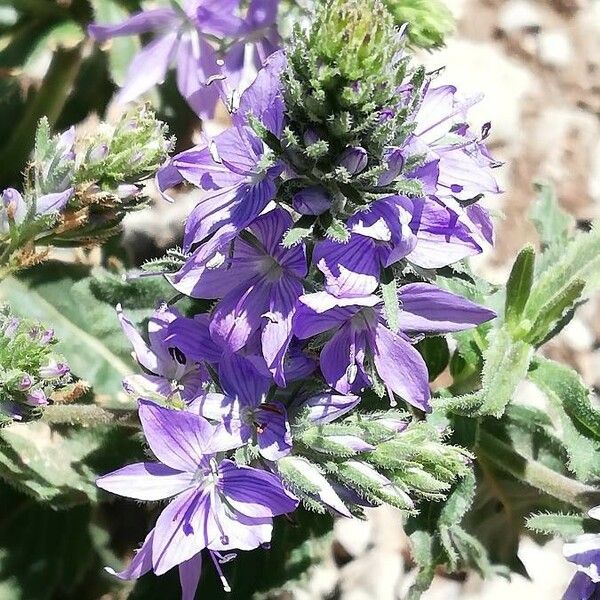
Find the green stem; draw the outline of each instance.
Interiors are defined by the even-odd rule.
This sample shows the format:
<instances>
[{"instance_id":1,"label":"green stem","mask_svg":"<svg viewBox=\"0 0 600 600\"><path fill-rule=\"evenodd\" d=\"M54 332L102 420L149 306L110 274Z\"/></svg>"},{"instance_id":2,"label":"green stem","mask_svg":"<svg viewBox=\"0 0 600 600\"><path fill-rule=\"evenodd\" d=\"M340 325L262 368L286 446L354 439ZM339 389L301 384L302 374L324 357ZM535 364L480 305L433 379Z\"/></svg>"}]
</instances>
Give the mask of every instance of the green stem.
<instances>
[{"instance_id":1,"label":"green stem","mask_svg":"<svg viewBox=\"0 0 600 600\"><path fill-rule=\"evenodd\" d=\"M37 125L41 117L46 115L50 124L54 124L60 115L79 70L82 61L83 45L80 44L74 48L68 49L60 48L55 51L51 63L40 88L28 106L25 114L13 131L7 143L0 154L0 164L9 166L14 170L7 179L18 176L32 149Z\"/></svg>"},{"instance_id":2,"label":"green stem","mask_svg":"<svg viewBox=\"0 0 600 600\"><path fill-rule=\"evenodd\" d=\"M553 497L586 511L600 503L600 490L560 474L532 459L524 457L507 444L480 428L475 451L484 461Z\"/></svg>"},{"instance_id":3,"label":"green stem","mask_svg":"<svg viewBox=\"0 0 600 600\"><path fill-rule=\"evenodd\" d=\"M43 412L41 420L49 424L68 424L74 426L105 426L109 425L126 427L137 429L140 427L136 411L125 409L105 409L95 405L61 404L55 404L46 407Z\"/></svg>"}]
</instances>

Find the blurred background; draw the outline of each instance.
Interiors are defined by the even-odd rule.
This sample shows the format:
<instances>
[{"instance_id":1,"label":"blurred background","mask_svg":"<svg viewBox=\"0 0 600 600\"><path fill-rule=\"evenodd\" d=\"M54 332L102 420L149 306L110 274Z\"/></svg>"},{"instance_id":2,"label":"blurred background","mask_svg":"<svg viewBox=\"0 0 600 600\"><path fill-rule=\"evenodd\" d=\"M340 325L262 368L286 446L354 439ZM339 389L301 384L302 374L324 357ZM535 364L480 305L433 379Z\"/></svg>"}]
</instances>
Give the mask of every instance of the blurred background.
<instances>
[{"instance_id":1,"label":"blurred background","mask_svg":"<svg viewBox=\"0 0 600 600\"><path fill-rule=\"evenodd\" d=\"M516 252L528 241L537 241L527 214L536 194L534 182L551 182L562 206L577 218L578 227L585 229L600 215L600 0L445 0L457 19L456 32L448 38L445 49L418 56L431 70L446 66L438 80L457 85L465 96L482 92L484 97L471 113L475 126L492 121L491 151L506 164L498 171L505 193L489 207L498 213L496 250L476 259L476 270L493 282L504 281ZM127 37L102 50L85 38L84 25L95 19L112 22L124 15L123 5L135 10L137 1L85 0L0 0L0 188L17 184L30 149L36 122L45 113L57 130L75 123L94 124L100 116L111 113L110 100L116 85L123 79L128 59L137 49L137 41ZM373 510L368 521L339 521L321 564L289 598L300 600L392 600L402 598L414 575L399 514L388 508ZM562 559L560 542L551 542L542 547L525 538L520 545L520 556L530 577L515 576L511 582L500 579L483 582L473 575L460 580L438 576L424 600L495 600L511 595L511 600L560 598L572 574L571 566ZM151 207L126 218L123 240L132 264L154 256L178 241L184 217L194 202L193 194L186 194L171 206L156 197ZM600 387L600 297L584 305L563 332L544 349L548 356L575 366L588 385ZM169 84L154 92L160 106L159 115L168 121L181 149L191 146L197 119ZM99 253L65 257L76 261L98 262ZM536 387L524 385L519 392L535 403ZM210 133L218 131L226 122L218 119L204 127Z\"/></svg>"}]
</instances>

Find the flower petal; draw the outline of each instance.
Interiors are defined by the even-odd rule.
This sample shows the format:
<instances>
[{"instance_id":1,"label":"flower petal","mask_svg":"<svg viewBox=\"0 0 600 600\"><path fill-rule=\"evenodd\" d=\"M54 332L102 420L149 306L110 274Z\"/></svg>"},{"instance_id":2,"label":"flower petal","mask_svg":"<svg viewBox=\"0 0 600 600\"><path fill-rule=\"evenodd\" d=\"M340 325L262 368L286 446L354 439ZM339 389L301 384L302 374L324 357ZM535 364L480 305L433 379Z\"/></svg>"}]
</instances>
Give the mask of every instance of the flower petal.
<instances>
[{"instance_id":1,"label":"flower petal","mask_svg":"<svg viewBox=\"0 0 600 600\"><path fill-rule=\"evenodd\" d=\"M174 469L195 473L203 458L216 450L211 447L211 439L214 433L214 429L205 418L188 412L166 408L142 399L139 404L139 415L146 439L152 451L160 461Z\"/></svg>"},{"instance_id":2,"label":"flower petal","mask_svg":"<svg viewBox=\"0 0 600 600\"><path fill-rule=\"evenodd\" d=\"M197 588L199 584L202 568L202 555L199 551L199 553L187 560L179 564L179 574L182 591L182 596L181 600L195 600Z\"/></svg>"},{"instance_id":3,"label":"flower petal","mask_svg":"<svg viewBox=\"0 0 600 600\"><path fill-rule=\"evenodd\" d=\"M246 516L260 518L271 517L291 512L297 507L298 501L285 490L279 478L274 474L261 469L245 466L238 466L230 460L223 460L219 466L220 481L219 486L221 492L235 510Z\"/></svg>"},{"instance_id":4,"label":"flower petal","mask_svg":"<svg viewBox=\"0 0 600 600\"><path fill-rule=\"evenodd\" d=\"M284 361L287 350L292 338L292 323L296 305L299 297L303 292L302 284L296 279L284 276L280 280L272 285L270 293L268 313L263 314L264 324L262 328L262 351L266 362L277 384L284 388L285 384Z\"/></svg>"},{"instance_id":5,"label":"flower petal","mask_svg":"<svg viewBox=\"0 0 600 600\"><path fill-rule=\"evenodd\" d=\"M154 529L149 532L140 548L136 552L130 564L120 573L109 567L105 567L107 572L123 580L130 580L137 579L152 569L152 546L154 534Z\"/></svg>"},{"instance_id":6,"label":"flower petal","mask_svg":"<svg viewBox=\"0 0 600 600\"><path fill-rule=\"evenodd\" d=\"M163 82L176 49L178 35L176 31L157 38L142 49L134 58L129 67L125 83L115 98L118 103L123 104L134 100L154 86Z\"/></svg>"},{"instance_id":7,"label":"flower petal","mask_svg":"<svg viewBox=\"0 0 600 600\"><path fill-rule=\"evenodd\" d=\"M144 367L153 373L159 374L159 360L156 354L148 346L130 319L126 317L122 311L121 305L117 305L116 309L118 318L124 333L133 347L136 360Z\"/></svg>"},{"instance_id":8,"label":"flower petal","mask_svg":"<svg viewBox=\"0 0 600 600\"><path fill-rule=\"evenodd\" d=\"M190 559L200 552L211 541L208 537L206 522L209 517L211 507L210 498L210 490L200 490L193 488L181 494L169 503L161 513L156 523L152 548L152 559L155 575L162 575L173 567Z\"/></svg>"},{"instance_id":9,"label":"flower petal","mask_svg":"<svg viewBox=\"0 0 600 600\"><path fill-rule=\"evenodd\" d=\"M379 323L375 330L374 364L379 375L387 386L406 401L426 412L430 412L430 391L428 383L428 374L426 365L418 351L408 342Z\"/></svg>"},{"instance_id":10,"label":"flower petal","mask_svg":"<svg viewBox=\"0 0 600 600\"><path fill-rule=\"evenodd\" d=\"M161 28L168 29L174 26L178 20L177 14L172 9L166 8L156 8L158 9L147 10L136 13L118 24L92 24L88 26L88 34L97 41L102 42L114 37L140 34Z\"/></svg>"},{"instance_id":11,"label":"flower petal","mask_svg":"<svg viewBox=\"0 0 600 600\"><path fill-rule=\"evenodd\" d=\"M96 482L100 488L115 494L131 498L150 501L159 500L173 496L190 487L192 480L190 473L176 470L160 463L145 462L129 465L101 477Z\"/></svg>"},{"instance_id":12,"label":"flower petal","mask_svg":"<svg viewBox=\"0 0 600 600\"><path fill-rule=\"evenodd\" d=\"M492 310L476 304L462 297L427 283L416 283L402 286L399 291L399 296L402 308L398 318L400 330L404 332L419 333L444 333L468 329L495 318L496 314Z\"/></svg>"},{"instance_id":13,"label":"flower petal","mask_svg":"<svg viewBox=\"0 0 600 600\"><path fill-rule=\"evenodd\" d=\"M261 375L251 362L245 357L233 354L224 358L219 365L219 378L223 391L227 396L238 398L242 405L251 407L259 405L264 398L270 386L270 381Z\"/></svg>"}]
</instances>

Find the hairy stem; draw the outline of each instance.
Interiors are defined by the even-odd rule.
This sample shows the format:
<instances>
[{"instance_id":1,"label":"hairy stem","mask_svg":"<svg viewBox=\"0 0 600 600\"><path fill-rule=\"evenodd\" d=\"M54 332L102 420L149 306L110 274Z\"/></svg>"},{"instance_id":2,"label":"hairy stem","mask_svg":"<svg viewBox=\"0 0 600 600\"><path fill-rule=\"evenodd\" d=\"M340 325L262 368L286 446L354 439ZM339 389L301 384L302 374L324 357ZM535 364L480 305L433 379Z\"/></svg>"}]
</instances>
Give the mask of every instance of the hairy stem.
<instances>
[{"instance_id":1,"label":"hairy stem","mask_svg":"<svg viewBox=\"0 0 600 600\"><path fill-rule=\"evenodd\" d=\"M483 458L487 462L533 487L543 492L582 510L586 511L600 503L600 490L567 477L558 473L536 461L521 455L510 446L484 430L480 429L475 450L477 455Z\"/></svg>"},{"instance_id":2,"label":"hairy stem","mask_svg":"<svg viewBox=\"0 0 600 600\"><path fill-rule=\"evenodd\" d=\"M93 405L84 405L72 404L68 405L54 404L45 408L42 415L41 420L49 424L67 424L75 426L105 426L109 425L127 427L136 429L141 427L135 410L123 409L106 409Z\"/></svg>"}]
</instances>

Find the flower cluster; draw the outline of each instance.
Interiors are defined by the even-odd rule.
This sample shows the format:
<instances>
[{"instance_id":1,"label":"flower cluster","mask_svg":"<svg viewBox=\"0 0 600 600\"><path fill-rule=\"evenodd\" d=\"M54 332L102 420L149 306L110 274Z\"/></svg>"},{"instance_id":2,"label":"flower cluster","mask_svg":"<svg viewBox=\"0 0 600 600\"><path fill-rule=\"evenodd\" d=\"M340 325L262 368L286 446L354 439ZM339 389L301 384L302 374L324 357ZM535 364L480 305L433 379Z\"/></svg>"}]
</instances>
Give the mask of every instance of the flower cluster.
<instances>
[{"instance_id":1,"label":"flower cluster","mask_svg":"<svg viewBox=\"0 0 600 600\"><path fill-rule=\"evenodd\" d=\"M279 40L275 23L279 0L251 0L245 10L240 9L240 0L187 0L183 2L173 2L170 8L156 8L139 12L118 24L94 24L89 26L89 34L98 41L103 42L115 37L153 32L154 38L132 60L125 82L117 97L118 102L125 103L134 100L154 86L163 82L171 66L176 65L176 81L179 91L194 111L203 118L212 117L219 97L229 95L243 84L249 62L258 68L267 56L276 50Z\"/></svg>"},{"instance_id":2,"label":"flower cluster","mask_svg":"<svg viewBox=\"0 0 600 600\"><path fill-rule=\"evenodd\" d=\"M427 366L414 344L424 336L466 330L494 318L494 312L435 285L435 270L482 251L494 239L490 217L478 201L484 193L499 192L484 139L490 126L476 135L464 120L472 100L461 100L453 86L438 86L420 70L411 70L390 16L378 1L358 2L329 2L320 11L307 37L299 34L292 49L271 54L232 114L232 126L222 134L168 160L155 177L162 194L184 182L201 189L200 200L186 221L183 253L166 276L177 291L196 300L194 307L207 307L191 316L163 303L150 318L146 337L119 308L119 318L144 373L127 378L124 387L140 399L140 418L149 447L159 461L128 466L101 478L98 485L111 492L142 500L172 499L128 568L118 576L133 579L150 570L160 574L178 565L185 598L192 598L198 582L202 550L207 550L219 572L233 552L269 544L273 516L293 511L300 502L309 509L345 516L360 515L363 507L386 503L411 511L417 498L440 499L469 466L468 452L442 442L444 432L422 419L432 408ZM381 409L370 412L358 409L365 397L379 397ZM398 407L402 402L416 417Z\"/></svg>"},{"instance_id":3,"label":"flower cluster","mask_svg":"<svg viewBox=\"0 0 600 600\"><path fill-rule=\"evenodd\" d=\"M102 240L115 233L125 214L144 206L147 200L143 181L152 175L167 156L172 144L167 134L166 126L156 119L152 111L144 106L126 113L115 126L103 122L92 135L77 135L73 127L61 134L52 137L47 120L43 119L38 127L33 158L27 169L22 193L13 188L7 188L1 193L0 218L0 264L10 271L36 264L44 255L36 251L36 245L88 245Z\"/></svg>"},{"instance_id":4,"label":"flower cluster","mask_svg":"<svg viewBox=\"0 0 600 600\"><path fill-rule=\"evenodd\" d=\"M53 348L56 341L52 330L47 329L38 323L16 317L5 307L1 307L0 315L0 425L27 419L36 415L36 410L47 405L52 401L63 401L67 398L72 399L85 390L72 381L69 367Z\"/></svg>"}]
</instances>

